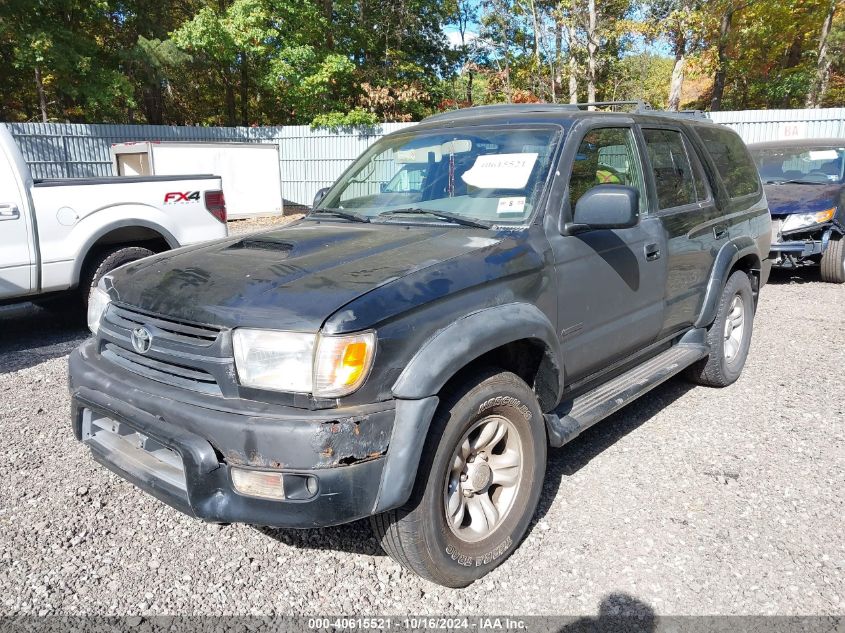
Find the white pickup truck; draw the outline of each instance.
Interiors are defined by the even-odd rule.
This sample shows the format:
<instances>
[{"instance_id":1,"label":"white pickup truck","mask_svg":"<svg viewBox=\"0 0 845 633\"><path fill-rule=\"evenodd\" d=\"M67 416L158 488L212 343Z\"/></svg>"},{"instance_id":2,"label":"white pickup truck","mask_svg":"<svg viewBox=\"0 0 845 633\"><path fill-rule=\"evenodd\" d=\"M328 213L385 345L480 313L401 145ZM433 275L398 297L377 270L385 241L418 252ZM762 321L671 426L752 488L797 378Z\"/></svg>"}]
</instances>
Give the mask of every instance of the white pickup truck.
<instances>
[{"instance_id":1,"label":"white pickup truck","mask_svg":"<svg viewBox=\"0 0 845 633\"><path fill-rule=\"evenodd\" d=\"M120 265L169 249L227 236L226 211L220 176L207 175L34 180L9 130L0 124L0 304L27 300L36 302L66 297L77 302L78 311L84 315L90 290L104 274Z\"/></svg>"}]
</instances>

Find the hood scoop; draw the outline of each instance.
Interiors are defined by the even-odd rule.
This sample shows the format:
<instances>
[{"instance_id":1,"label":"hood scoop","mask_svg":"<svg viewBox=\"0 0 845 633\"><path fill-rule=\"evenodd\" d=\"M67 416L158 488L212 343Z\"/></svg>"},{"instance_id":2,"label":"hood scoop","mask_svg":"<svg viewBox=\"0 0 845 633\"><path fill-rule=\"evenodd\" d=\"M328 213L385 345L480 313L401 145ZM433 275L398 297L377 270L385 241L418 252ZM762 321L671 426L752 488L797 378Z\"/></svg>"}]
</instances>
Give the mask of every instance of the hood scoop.
<instances>
[{"instance_id":1,"label":"hood scoop","mask_svg":"<svg viewBox=\"0 0 845 633\"><path fill-rule=\"evenodd\" d=\"M246 238L229 246L226 250L243 251L261 251L269 253L273 253L282 257L283 259L288 257L294 249L294 245L288 242L258 237Z\"/></svg>"}]
</instances>

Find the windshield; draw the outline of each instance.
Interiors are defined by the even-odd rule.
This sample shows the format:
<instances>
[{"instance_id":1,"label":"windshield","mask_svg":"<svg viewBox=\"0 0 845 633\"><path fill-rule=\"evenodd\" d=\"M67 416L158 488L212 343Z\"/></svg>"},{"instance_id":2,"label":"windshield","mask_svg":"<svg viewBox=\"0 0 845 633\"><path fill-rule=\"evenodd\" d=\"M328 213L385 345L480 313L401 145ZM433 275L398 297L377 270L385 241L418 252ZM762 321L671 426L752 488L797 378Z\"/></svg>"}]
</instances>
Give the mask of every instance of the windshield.
<instances>
[{"instance_id":1,"label":"windshield","mask_svg":"<svg viewBox=\"0 0 845 633\"><path fill-rule=\"evenodd\" d=\"M843 169L845 169L845 147L820 147L808 145L796 147L782 148L751 149L751 153L764 183L795 182L814 184L843 183Z\"/></svg>"},{"instance_id":2,"label":"windshield","mask_svg":"<svg viewBox=\"0 0 845 633\"><path fill-rule=\"evenodd\" d=\"M491 224L522 224L531 216L539 199L561 131L557 126L518 127L509 126L438 130L405 133L380 139L339 180L320 203L316 211L339 210L382 221L451 221L464 218ZM443 214L438 219L433 213Z\"/></svg>"}]
</instances>

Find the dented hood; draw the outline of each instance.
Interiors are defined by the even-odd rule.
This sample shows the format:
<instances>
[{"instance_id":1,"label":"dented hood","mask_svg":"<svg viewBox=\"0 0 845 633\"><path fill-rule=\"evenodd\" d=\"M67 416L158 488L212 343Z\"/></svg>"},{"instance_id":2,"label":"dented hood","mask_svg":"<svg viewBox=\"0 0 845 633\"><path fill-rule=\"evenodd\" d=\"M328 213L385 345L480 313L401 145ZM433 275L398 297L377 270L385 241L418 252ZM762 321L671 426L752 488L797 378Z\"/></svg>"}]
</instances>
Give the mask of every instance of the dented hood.
<instances>
[{"instance_id":1,"label":"dented hood","mask_svg":"<svg viewBox=\"0 0 845 633\"><path fill-rule=\"evenodd\" d=\"M226 327L248 326L301 331L317 331L326 319L353 299L414 272L497 242L488 231L450 226L413 226L397 224L358 224L304 220L291 226L162 254L124 267L113 273L111 295L114 300L174 319Z\"/></svg>"},{"instance_id":2,"label":"dented hood","mask_svg":"<svg viewBox=\"0 0 845 633\"><path fill-rule=\"evenodd\" d=\"M845 186L837 184L818 184L787 183L783 184L765 184L765 191L771 214L776 217L798 213L810 213L822 211L839 205Z\"/></svg>"}]
</instances>

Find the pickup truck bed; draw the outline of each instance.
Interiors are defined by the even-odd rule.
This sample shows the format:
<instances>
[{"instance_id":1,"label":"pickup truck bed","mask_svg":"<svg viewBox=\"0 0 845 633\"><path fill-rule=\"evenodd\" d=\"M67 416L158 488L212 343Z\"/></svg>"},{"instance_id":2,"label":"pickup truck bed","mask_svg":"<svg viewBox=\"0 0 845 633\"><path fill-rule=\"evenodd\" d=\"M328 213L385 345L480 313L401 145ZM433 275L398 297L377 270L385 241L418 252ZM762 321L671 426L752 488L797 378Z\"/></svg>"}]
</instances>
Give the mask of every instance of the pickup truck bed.
<instances>
[{"instance_id":1,"label":"pickup truck bed","mask_svg":"<svg viewBox=\"0 0 845 633\"><path fill-rule=\"evenodd\" d=\"M134 177L109 177L34 180L10 132L0 126L0 302L32 300L81 288L83 301L87 295L85 290L112 266L161 251L227 236L225 203L223 199L221 178L213 175Z\"/></svg>"}]
</instances>

